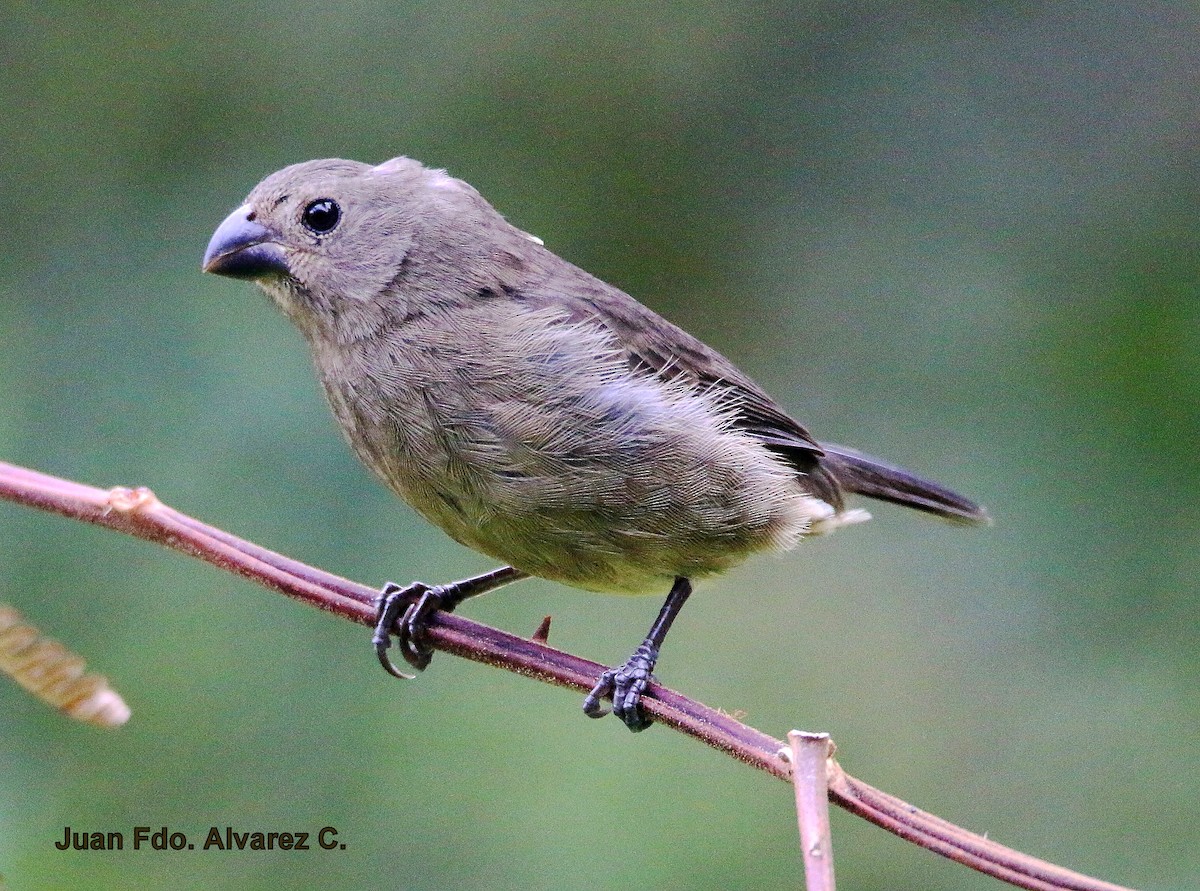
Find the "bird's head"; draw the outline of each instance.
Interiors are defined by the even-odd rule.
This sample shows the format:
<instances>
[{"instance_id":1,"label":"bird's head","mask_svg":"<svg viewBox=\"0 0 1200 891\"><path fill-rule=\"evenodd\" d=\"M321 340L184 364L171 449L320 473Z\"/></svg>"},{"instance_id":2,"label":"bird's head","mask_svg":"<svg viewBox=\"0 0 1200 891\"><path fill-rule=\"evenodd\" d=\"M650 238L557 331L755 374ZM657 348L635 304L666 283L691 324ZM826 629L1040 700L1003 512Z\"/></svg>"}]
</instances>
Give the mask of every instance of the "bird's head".
<instances>
[{"instance_id":1,"label":"bird's head","mask_svg":"<svg viewBox=\"0 0 1200 891\"><path fill-rule=\"evenodd\" d=\"M315 337L357 338L376 322L383 325L382 308L390 318L408 311L408 302L417 296L402 278L415 283L441 281L455 291L458 279L466 279L481 250L481 234L511 229L469 184L403 156L376 166L339 159L317 160L290 166L266 177L214 232L202 261L205 272L256 281L302 330Z\"/></svg>"}]
</instances>

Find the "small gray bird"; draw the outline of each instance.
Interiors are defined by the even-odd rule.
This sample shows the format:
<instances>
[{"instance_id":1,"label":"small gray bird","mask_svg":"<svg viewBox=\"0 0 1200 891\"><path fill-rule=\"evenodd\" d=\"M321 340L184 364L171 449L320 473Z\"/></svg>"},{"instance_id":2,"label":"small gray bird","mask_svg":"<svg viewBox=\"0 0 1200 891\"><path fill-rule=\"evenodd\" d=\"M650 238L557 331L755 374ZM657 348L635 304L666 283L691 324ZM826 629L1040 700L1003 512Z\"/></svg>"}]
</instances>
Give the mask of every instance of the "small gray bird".
<instances>
[{"instance_id":1,"label":"small gray bird","mask_svg":"<svg viewBox=\"0 0 1200 891\"><path fill-rule=\"evenodd\" d=\"M490 573L439 587L388 585L381 596L374 645L383 666L401 677L385 653L395 632L406 660L420 671L433 654L424 631L431 613L530 574L592 591L623 593L670 592L647 638L624 665L604 673L583 704L589 717L606 715L599 700L611 696L615 714L634 732L650 725L639 703L670 625L691 591L691 580L726 570L753 553L786 551L803 538L869 519L866 512L845 507L844 492L868 495L964 523L987 522L982 508L943 487L849 449L819 444L731 361L627 295L550 252L540 240L511 225L469 184L403 156L376 166L345 160L318 160L291 166L266 177L216 229L203 259L204 271L255 281L306 337L332 410L357 456L413 508L456 540L510 565Z\"/></svg>"}]
</instances>

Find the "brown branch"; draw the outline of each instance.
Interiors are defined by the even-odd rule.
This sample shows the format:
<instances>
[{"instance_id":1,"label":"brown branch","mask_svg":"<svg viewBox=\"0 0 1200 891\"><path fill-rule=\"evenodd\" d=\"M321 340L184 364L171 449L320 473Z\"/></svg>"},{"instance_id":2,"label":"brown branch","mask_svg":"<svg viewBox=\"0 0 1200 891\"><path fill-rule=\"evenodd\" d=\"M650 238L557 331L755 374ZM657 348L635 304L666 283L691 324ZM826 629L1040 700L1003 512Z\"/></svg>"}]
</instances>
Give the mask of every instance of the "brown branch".
<instances>
[{"instance_id":1,"label":"brown branch","mask_svg":"<svg viewBox=\"0 0 1200 891\"><path fill-rule=\"evenodd\" d=\"M145 488L101 490L0 462L0 498L127 533L187 553L309 604L367 626L374 625L374 589L325 572L250 543L169 508ZM1019 887L1041 891L1129 891L1028 856L963 829L849 776L830 758L829 801L917 845ZM454 615L436 613L429 628L429 641L439 650L582 692L590 690L604 666ZM791 782L791 766L780 753L785 743L660 685L652 684L641 704L654 719L787 782Z\"/></svg>"}]
</instances>

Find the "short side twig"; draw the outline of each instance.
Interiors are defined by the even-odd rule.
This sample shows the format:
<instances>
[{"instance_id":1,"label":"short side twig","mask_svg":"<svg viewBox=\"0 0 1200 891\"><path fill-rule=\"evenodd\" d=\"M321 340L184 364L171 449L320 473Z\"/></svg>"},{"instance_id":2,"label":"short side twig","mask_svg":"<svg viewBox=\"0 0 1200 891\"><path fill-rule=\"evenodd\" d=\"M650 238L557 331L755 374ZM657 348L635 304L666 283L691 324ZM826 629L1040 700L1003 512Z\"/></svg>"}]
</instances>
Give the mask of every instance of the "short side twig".
<instances>
[{"instance_id":1,"label":"short side twig","mask_svg":"<svg viewBox=\"0 0 1200 891\"><path fill-rule=\"evenodd\" d=\"M789 748L784 750L791 762L799 828L807 891L834 891L835 885L829 810L829 793L828 782L834 748L828 733L813 733L793 730L788 733Z\"/></svg>"},{"instance_id":2,"label":"short side twig","mask_svg":"<svg viewBox=\"0 0 1200 891\"><path fill-rule=\"evenodd\" d=\"M285 594L365 626L373 626L376 590L277 554L169 508L145 488L101 490L0 462L0 498L114 529L187 553ZM1036 891L1130 891L1119 886L1091 878L1005 847L916 808L844 773L835 761L830 761L829 798L833 803L920 846L1009 883ZM437 649L581 692L591 690L604 666L452 614L436 613L429 624L429 642ZM779 755L783 742L661 685L651 684L640 705L656 720L788 782L792 778L789 764Z\"/></svg>"}]
</instances>

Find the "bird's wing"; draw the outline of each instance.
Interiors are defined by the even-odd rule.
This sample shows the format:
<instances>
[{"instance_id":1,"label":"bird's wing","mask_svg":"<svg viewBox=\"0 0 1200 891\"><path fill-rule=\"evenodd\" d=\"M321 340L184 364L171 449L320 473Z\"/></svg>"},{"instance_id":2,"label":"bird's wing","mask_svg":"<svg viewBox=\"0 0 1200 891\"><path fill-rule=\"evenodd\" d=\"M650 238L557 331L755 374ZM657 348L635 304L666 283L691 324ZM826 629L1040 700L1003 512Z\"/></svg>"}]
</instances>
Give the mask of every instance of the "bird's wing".
<instances>
[{"instance_id":1,"label":"bird's wing","mask_svg":"<svg viewBox=\"0 0 1200 891\"><path fill-rule=\"evenodd\" d=\"M806 489L841 512L846 491L894 502L958 522L989 523L986 511L968 499L912 473L841 446L822 447L757 384L722 355L620 291L568 264L568 273L559 268L543 280L557 285L518 289L522 298L565 309L573 321L591 320L607 327L628 355L631 365L666 380L684 377L702 388L712 387L733 411L735 426L754 437L803 475Z\"/></svg>"},{"instance_id":2,"label":"bird's wing","mask_svg":"<svg viewBox=\"0 0 1200 891\"><path fill-rule=\"evenodd\" d=\"M550 300L567 307L574 319L594 319L610 329L629 355L631 363L665 379L683 377L694 381L700 386L719 390L722 401L733 409L735 426L754 437L802 473L809 474L815 494L837 507L842 503L840 487L820 464L824 451L803 426L792 418L756 383L721 354L628 296L585 273L586 279L570 294L556 293Z\"/></svg>"}]
</instances>

